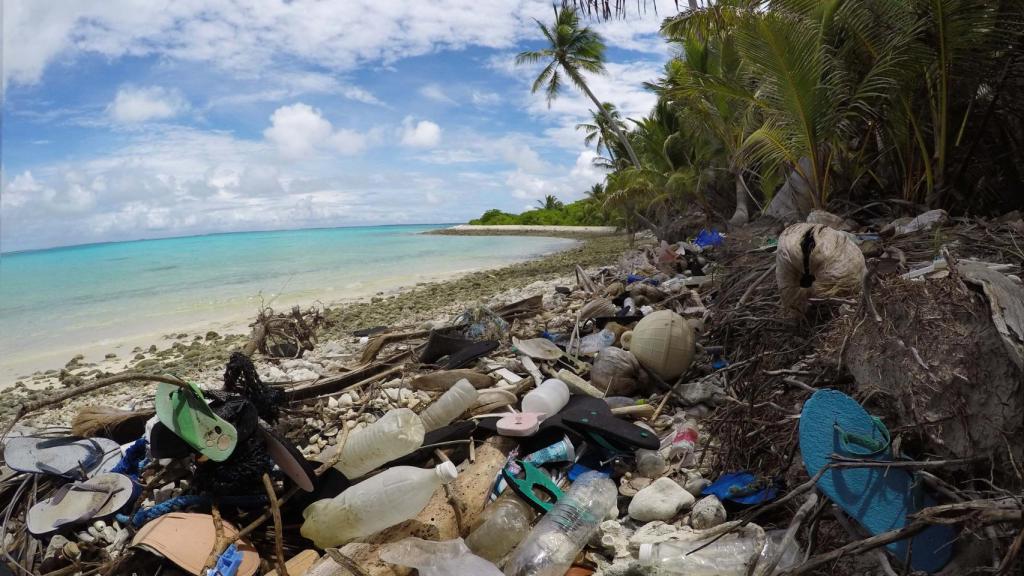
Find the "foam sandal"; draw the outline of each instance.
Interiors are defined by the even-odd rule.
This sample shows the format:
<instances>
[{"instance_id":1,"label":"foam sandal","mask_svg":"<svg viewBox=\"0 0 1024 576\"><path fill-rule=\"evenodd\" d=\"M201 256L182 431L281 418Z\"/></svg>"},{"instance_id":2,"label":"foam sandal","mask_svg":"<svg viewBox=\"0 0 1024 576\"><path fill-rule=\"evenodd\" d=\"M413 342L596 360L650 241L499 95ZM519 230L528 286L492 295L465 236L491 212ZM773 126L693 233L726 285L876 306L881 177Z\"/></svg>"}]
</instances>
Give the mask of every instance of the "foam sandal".
<instances>
[{"instance_id":1,"label":"foam sandal","mask_svg":"<svg viewBox=\"0 0 1024 576\"><path fill-rule=\"evenodd\" d=\"M26 515L26 526L31 533L36 535L47 534L63 527L80 524L115 514L131 501L134 486L130 478L122 474L107 473L96 476L84 482L71 482L58 489L51 497L32 506Z\"/></svg>"},{"instance_id":2,"label":"foam sandal","mask_svg":"<svg viewBox=\"0 0 1024 576\"><path fill-rule=\"evenodd\" d=\"M7 466L16 471L39 474L48 474L73 479L82 480L111 470L117 465L121 458L120 446L117 442L103 438L55 437L23 436L9 439L4 450L4 459Z\"/></svg>"},{"instance_id":3,"label":"foam sandal","mask_svg":"<svg viewBox=\"0 0 1024 576\"><path fill-rule=\"evenodd\" d=\"M850 458L886 461L893 459L889 433L881 420L871 415L854 399L838 391L825 389L815 392L804 404L799 426L800 447L806 470L812 477L830 462L833 454ZM899 529L907 525L909 516L925 507L935 505L935 501L921 490L913 475L902 469L877 467L828 469L818 481L818 488L872 535ZM910 564L913 569L931 573L939 571L951 558L956 531L950 526L932 525L910 539L891 543L886 547L896 559L903 561L910 552Z\"/></svg>"},{"instance_id":4,"label":"foam sandal","mask_svg":"<svg viewBox=\"0 0 1024 576\"><path fill-rule=\"evenodd\" d=\"M221 462L231 456L238 439L238 434L234 426L216 414L206 403L201 390L194 383L188 383L187 388L165 383L158 384L155 400L156 411L159 421L193 448L211 460Z\"/></svg>"}]
</instances>

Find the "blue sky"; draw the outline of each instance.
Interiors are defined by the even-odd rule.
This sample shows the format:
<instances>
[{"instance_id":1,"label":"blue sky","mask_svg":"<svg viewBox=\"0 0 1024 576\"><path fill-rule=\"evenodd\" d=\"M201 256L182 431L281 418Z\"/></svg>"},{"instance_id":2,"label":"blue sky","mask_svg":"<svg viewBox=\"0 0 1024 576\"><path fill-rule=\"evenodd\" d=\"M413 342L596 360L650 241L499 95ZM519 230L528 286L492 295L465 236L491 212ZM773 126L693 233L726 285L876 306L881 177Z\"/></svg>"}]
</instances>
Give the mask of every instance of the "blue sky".
<instances>
[{"instance_id":1,"label":"blue sky","mask_svg":"<svg viewBox=\"0 0 1024 576\"><path fill-rule=\"evenodd\" d=\"M333 2L265 0L102 0L1 0L3 4L3 97L0 250L8 251L82 243L244 230L464 221L494 207L517 213L549 193L571 202L604 176L589 163L593 156L573 126L588 117L591 103L570 89L549 108L542 95L530 95L531 70L512 65L517 51L540 46L532 17L551 20L551 2L500 0L338 0ZM609 75L590 79L594 93L633 116L644 114L655 100L640 84L657 76L668 52L656 34L659 18L651 16L594 25L609 42Z\"/></svg>"}]
</instances>

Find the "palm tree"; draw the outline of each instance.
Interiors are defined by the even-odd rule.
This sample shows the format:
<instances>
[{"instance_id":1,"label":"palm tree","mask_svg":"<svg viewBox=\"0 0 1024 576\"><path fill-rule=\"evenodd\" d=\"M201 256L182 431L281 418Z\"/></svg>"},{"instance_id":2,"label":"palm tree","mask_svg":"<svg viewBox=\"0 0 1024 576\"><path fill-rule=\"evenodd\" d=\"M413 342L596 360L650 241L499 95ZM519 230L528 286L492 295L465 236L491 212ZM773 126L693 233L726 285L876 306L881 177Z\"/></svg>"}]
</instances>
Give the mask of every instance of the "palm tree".
<instances>
[{"instance_id":1,"label":"palm tree","mask_svg":"<svg viewBox=\"0 0 1024 576\"><path fill-rule=\"evenodd\" d=\"M592 120L588 123L580 123L575 126L576 130L580 130L585 132L584 144L588 146L596 143L595 149L599 155L594 161L595 165L614 169L616 165L616 158L610 143L613 134L606 118L610 118L621 127L621 116L613 103L603 103L603 112L591 110ZM608 154L607 158L600 156L603 147Z\"/></svg>"},{"instance_id":2,"label":"palm tree","mask_svg":"<svg viewBox=\"0 0 1024 576\"><path fill-rule=\"evenodd\" d=\"M542 200L538 200L537 203L540 208L546 210L557 210L563 208L564 204L556 197L552 195L548 195Z\"/></svg>"},{"instance_id":3,"label":"palm tree","mask_svg":"<svg viewBox=\"0 0 1024 576\"><path fill-rule=\"evenodd\" d=\"M575 86L586 94L605 118L609 126L623 145L633 165L639 167L640 163L631 145L620 127L608 113L586 83L582 73L605 74L604 59L605 45L600 35L587 26L581 27L575 9L564 5L556 11L556 20L552 28L536 20L541 31L549 43L549 47L539 50L521 52L516 58L516 64L534 64L545 60L549 61L534 81L531 91L535 93L544 87L549 105L559 94L564 84L563 75Z\"/></svg>"}]
</instances>

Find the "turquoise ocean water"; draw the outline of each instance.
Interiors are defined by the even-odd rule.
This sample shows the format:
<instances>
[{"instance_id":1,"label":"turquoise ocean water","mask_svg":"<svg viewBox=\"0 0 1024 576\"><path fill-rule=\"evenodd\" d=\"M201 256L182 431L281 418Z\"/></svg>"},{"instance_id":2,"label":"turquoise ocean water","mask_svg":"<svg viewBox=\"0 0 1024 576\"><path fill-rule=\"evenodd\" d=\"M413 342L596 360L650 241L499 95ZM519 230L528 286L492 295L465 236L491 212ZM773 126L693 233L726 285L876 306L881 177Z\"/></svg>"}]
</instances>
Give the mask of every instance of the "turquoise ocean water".
<instances>
[{"instance_id":1,"label":"turquoise ocean water","mask_svg":"<svg viewBox=\"0 0 1024 576\"><path fill-rule=\"evenodd\" d=\"M295 303L338 302L467 271L511 263L573 246L574 241L554 238L425 235L420 233L439 226L381 226L289 231L237 233L80 246L0 255L0 386L29 370L60 367L77 351L102 358L104 351L116 350L119 356L130 357L131 346L157 343L161 336L170 332L220 328L242 330L255 315L261 298L281 310Z\"/></svg>"}]
</instances>

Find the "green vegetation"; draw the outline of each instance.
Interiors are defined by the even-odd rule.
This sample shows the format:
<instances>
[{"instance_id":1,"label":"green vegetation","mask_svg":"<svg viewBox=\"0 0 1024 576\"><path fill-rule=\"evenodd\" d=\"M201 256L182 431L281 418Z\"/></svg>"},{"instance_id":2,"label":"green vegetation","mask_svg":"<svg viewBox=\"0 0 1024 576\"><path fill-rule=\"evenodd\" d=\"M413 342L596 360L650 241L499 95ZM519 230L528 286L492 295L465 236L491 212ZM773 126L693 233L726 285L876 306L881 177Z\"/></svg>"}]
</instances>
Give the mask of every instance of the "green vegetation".
<instances>
[{"instance_id":1,"label":"green vegetation","mask_svg":"<svg viewBox=\"0 0 1024 576\"><path fill-rule=\"evenodd\" d=\"M615 225L612 214L603 209L602 203L599 199L591 197L568 204L564 204L553 196L548 195L543 202L538 201L539 207L519 214L511 214L496 209L488 210L480 218L472 220L468 224L479 225L547 225L570 226L592 226Z\"/></svg>"},{"instance_id":2,"label":"green vegetation","mask_svg":"<svg viewBox=\"0 0 1024 576\"><path fill-rule=\"evenodd\" d=\"M939 207L960 214L994 214L1024 207L1024 4L1016 0L721 0L685 10L663 22L662 33L675 55L666 63L663 76L648 85L658 96L658 103L645 118L624 120L613 105L596 100L583 75L604 73L604 43L598 34L581 24L571 4L560 8L552 25L537 23L548 47L518 55L518 63L547 62L532 86L535 92L543 88L550 99L557 97L566 79L594 102L592 121L576 126L599 155L594 164L610 171L600 193L564 207L547 206L515 216L492 210L473 223L543 224L612 223L631 229L645 227L670 240L679 215L696 206L710 218L741 224L759 213L782 219L798 219L815 207L840 211L874 202L898 203L916 210Z\"/></svg>"}]
</instances>

